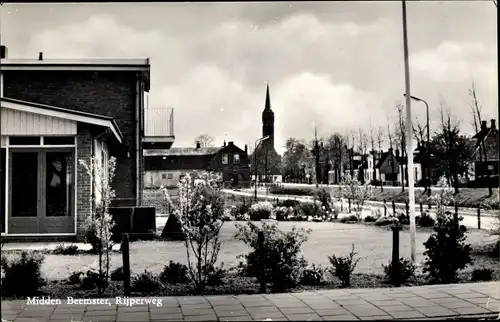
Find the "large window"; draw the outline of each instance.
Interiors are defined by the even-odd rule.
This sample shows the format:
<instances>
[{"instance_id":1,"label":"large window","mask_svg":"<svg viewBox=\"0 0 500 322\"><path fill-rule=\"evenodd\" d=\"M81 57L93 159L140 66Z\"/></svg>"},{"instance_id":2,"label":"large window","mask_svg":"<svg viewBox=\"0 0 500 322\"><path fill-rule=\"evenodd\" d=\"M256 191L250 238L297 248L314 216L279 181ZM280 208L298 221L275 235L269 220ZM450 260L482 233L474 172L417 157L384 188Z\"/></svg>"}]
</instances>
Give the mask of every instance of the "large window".
<instances>
[{"instance_id":1,"label":"large window","mask_svg":"<svg viewBox=\"0 0 500 322\"><path fill-rule=\"evenodd\" d=\"M240 155L238 154L234 154L233 157L233 163L236 164L240 164Z\"/></svg>"},{"instance_id":2,"label":"large window","mask_svg":"<svg viewBox=\"0 0 500 322\"><path fill-rule=\"evenodd\" d=\"M227 165L228 163L228 153L227 155L226 153L222 155L222 164Z\"/></svg>"},{"instance_id":3,"label":"large window","mask_svg":"<svg viewBox=\"0 0 500 322\"><path fill-rule=\"evenodd\" d=\"M5 218L6 210L5 205L6 207L5 196L6 173L6 149L1 147L0 160L0 214L0 222L1 232L5 232Z\"/></svg>"}]
</instances>

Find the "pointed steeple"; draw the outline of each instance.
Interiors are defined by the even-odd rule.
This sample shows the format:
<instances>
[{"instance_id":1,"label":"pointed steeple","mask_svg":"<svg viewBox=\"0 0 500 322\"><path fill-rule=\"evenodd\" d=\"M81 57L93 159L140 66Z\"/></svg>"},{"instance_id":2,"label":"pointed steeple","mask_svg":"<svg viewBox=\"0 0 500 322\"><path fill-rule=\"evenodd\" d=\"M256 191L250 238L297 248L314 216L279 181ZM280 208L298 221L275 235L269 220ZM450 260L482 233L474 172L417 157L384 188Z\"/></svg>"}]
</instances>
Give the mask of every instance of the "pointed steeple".
<instances>
[{"instance_id":1,"label":"pointed steeple","mask_svg":"<svg viewBox=\"0 0 500 322\"><path fill-rule=\"evenodd\" d=\"M266 93L265 110L271 110L271 104L269 90L269 84L267 84Z\"/></svg>"}]
</instances>

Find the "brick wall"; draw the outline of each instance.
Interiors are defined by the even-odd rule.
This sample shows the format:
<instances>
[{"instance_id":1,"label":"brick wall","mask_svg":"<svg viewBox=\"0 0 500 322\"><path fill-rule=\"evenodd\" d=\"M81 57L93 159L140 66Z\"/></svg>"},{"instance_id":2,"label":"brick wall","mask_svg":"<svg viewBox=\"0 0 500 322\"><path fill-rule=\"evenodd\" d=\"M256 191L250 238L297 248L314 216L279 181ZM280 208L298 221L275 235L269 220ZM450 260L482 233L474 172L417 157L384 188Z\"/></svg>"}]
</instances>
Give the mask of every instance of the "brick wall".
<instances>
[{"instance_id":1,"label":"brick wall","mask_svg":"<svg viewBox=\"0 0 500 322\"><path fill-rule=\"evenodd\" d=\"M78 162L77 175L77 236L78 240L83 240L85 231L84 226L86 217L90 214L92 206L92 202L91 179L83 167L79 164L79 160L85 160L89 165L92 154L92 149L91 149L93 138L89 129L84 125L78 124L77 141L77 158Z\"/></svg>"},{"instance_id":2,"label":"brick wall","mask_svg":"<svg viewBox=\"0 0 500 322\"><path fill-rule=\"evenodd\" d=\"M108 71L104 72L80 71L4 71L4 97L44 104L114 117L120 130L124 136L123 146L113 154L117 159L116 176L115 180L116 200L117 205L135 205L136 195L136 179L138 175L142 183L142 171L137 172L134 155L136 151L135 146L135 117L137 72ZM127 159L127 150L132 155Z\"/></svg>"}]
</instances>

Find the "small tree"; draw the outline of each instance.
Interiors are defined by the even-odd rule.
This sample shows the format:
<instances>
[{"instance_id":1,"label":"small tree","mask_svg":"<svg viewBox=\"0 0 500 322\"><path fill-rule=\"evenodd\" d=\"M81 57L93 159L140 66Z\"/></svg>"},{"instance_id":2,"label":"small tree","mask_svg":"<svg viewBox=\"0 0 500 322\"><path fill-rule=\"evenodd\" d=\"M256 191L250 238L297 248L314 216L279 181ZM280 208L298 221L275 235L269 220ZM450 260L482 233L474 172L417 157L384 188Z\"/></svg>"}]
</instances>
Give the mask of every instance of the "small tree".
<instances>
[{"instance_id":1,"label":"small tree","mask_svg":"<svg viewBox=\"0 0 500 322\"><path fill-rule=\"evenodd\" d=\"M203 291L209 280L215 271L215 265L220 250L221 244L219 237L220 230L223 224L224 212L224 199L220 191L221 183L221 179L219 175L207 172L193 172L183 177L179 183L179 191L178 202L174 203L168 193L167 189L163 189L165 197L172 210L171 214L176 216L184 233L189 272L192 279L198 291Z\"/></svg>"},{"instance_id":2,"label":"small tree","mask_svg":"<svg viewBox=\"0 0 500 322\"><path fill-rule=\"evenodd\" d=\"M473 263L470 256L471 246L465 243L466 238L465 234L466 230L465 226L458 224L464 218L460 217L457 223L450 212L446 212L444 216L437 218L437 223L434 227L435 231L424 244L426 250L424 254L426 258L423 272L428 274L428 278L440 283L451 283L456 282L458 275L458 271L465 268L468 264Z\"/></svg>"},{"instance_id":3,"label":"small tree","mask_svg":"<svg viewBox=\"0 0 500 322\"><path fill-rule=\"evenodd\" d=\"M361 211L365 201L371 197L371 185L367 182L362 185L356 178L349 175L350 174L345 174L342 179L342 181L339 188L342 196L344 198L350 199L356 207L357 211Z\"/></svg>"},{"instance_id":4,"label":"small tree","mask_svg":"<svg viewBox=\"0 0 500 322\"><path fill-rule=\"evenodd\" d=\"M455 200L454 196L453 191L448 184L446 177L442 176L439 180L437 184L438 189L429 198L429 202L436 204L436 215L439 219L439 217L443 217L448 210L448 207L454 204Z\"/></svg>"},{"instance_id":5,"label":"small tree","mask_svg":"<svg viewBox=\"0 0 500 322\"><path fill-rule=\"evenodd\" d=\"M114 243L112 240L112 230L115 225L112 217L109 212L109 208L115 196L115 192L111 185L115 175L116 161L115 157L110 157L106 165L97 158L92 157L89 164L84 160L79 160L80 165L84 167L92 182L94 189L92 213L86 217L87 237L92 245L93 249L98 255L99 267L97 288L98 286L98 294L102 295L108 285L110 264L110 255Z\"/></svg>"}]
</instances>

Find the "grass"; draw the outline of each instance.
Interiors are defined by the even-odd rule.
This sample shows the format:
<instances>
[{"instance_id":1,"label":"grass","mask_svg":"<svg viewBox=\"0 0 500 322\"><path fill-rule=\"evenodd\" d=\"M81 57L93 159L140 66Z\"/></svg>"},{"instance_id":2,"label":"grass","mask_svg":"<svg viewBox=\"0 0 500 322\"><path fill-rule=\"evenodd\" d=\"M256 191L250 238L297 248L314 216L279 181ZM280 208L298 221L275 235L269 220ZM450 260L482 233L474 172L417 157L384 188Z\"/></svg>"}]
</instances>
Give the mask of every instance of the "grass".
<instances>
[{"instance_id":1,"label":"grass","mask_svg":"<svg viewBox=\"0 0 500 322\"><path fill-rule=\"evenodd\" d=\"M459 207L468 207L475 208L479 206L483 209L500 209L500 203L498 199L499 188L493 189L493 195L488 196L488 188L460 188L459 193L454 195ZM397 203L404 203L408 201L408 193L406 188L404 192L399 188L385 188L383 193L379 187L373 187L372 192L371 201L382 201L386 200L389 203L393 201ZM282 195L310 196L314 195L317 189L315 186L300 186L296 187L292 186L285 186L285 188L278 188L270 189L271 194ZM415 199L417 203L428 204L427 195L423 190L420 189L415 191ZM333 187L326 187L326 189L333 189L337 190L339 188Z\"/></svg>"},{"instance_id":2,"label":"grass","mask_svg":"<svg viewBox=\"0 0 500 322\"><path fill-rule=\"evenodd\" d=\"M302 252L310 264L329 265L328 256L333 255L342 256L350 253L353 241L356 245L356 249L361 259L355 272L369 274L378 273L382 274L382 264L386 264L390 261L392 249L392 234L389 227L377 227L367 224L318 223L308 222L280 222L279 227L287 232L294 226L305 228L309 228L313 230L307 242L303 245ZM130 255L131 269L135 272L140 272L146 269L159 274L170 259L186 264L186 250L183 242L167 241L138 241L130 244ZM67 278L71 273L91 264L97 260L97 256L82 252L78 256L46 254L42 269L46 277L52 280ZM236 231L234 222L226 222L221 230L222 247L219 255L218 262L224 262L226 267L235 267L239 262L236 256L246 254L251 250L243 242L233 239ZM472 244L474 248L487 244L491 239L487 232L473 230L468 233L467 243ZM420 263L424 260L423 254L424 248L423 243L431 233L430 229L419 229L416 234L417 258ZM410 246L409 229L400 232L400 255L408 258L410 254ZM111 258L111 270L123 265L120 253L112 253ZM4 252L7 256L13 256L14 251ZM493 266L498 270L498 263L492 259ZM477 265L467 268L469 272Z\"/></svg>"}]
</instances>

